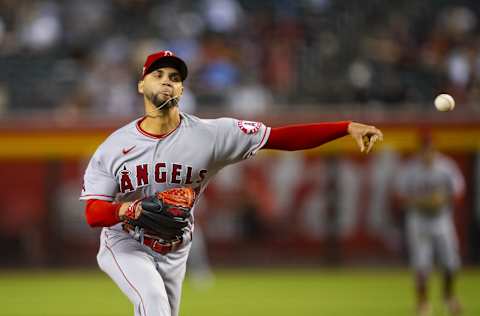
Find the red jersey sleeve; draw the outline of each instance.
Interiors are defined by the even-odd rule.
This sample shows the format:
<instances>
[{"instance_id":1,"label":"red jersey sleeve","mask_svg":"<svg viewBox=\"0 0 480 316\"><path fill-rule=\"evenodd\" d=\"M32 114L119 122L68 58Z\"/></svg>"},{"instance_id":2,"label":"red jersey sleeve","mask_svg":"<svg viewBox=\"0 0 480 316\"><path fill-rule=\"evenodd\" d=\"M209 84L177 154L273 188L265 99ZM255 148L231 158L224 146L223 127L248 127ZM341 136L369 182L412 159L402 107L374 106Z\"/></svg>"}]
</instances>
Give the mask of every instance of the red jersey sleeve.
<instances>
[{"instance_id":1,"label":"red jersey sleeve","mask_svg":"<svg viewBox=\"0 0 480 316\"><path fill-rule=\"evenodd\" d=\"M272 128L271 129L269 137L265 145L261 149L274 149L291 151L309 149L314 148L328 142L344 136L348 134L348 127L351 121L342 121L338 122L329 122L309 124L303 124Z\"/></svg>"}]
</instances>

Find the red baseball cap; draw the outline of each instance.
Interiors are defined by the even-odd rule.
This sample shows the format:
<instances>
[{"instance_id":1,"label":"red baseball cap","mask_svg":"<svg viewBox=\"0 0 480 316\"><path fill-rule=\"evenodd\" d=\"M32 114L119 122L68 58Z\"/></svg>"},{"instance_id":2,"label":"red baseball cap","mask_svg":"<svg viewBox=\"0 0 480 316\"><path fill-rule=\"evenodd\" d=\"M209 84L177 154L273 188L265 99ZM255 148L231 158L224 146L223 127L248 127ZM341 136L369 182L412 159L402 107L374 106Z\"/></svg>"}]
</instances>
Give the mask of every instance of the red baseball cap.
<instances>
[{"instance_id":1,"label":"red baseball cap","mask_svg":"<svg viewBox=\"0 0 480 316\"><path fill-rule=\"evenodd\" d=\"M148 56L143 67L141 79L142 79L149 73L159 68L164 67L172 67L178 70L183 81L187 78L188 72L186 64L183 60L176 56L170 51L166 50L164 51L160 51L152 54Z\"/></svg>"}]
</instances>

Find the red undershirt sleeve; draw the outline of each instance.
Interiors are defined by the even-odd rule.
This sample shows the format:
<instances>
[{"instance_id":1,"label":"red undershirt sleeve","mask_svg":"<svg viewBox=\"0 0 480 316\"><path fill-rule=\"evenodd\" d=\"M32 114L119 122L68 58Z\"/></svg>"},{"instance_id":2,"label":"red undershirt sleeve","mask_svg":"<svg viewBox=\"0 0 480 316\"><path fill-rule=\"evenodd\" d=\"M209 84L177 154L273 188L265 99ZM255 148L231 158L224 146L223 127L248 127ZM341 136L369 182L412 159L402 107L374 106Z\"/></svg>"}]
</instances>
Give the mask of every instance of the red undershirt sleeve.
<instances>
[{"instance_id":1,"label":"red undershirt sleeve","mask_svg":"<svg viewBox=\"0 0 480 316\"><path fill-rule=\"evenodd\" d=\"M102 200L91 199L86 202L85 214L87 222L91 227L107 227L111 226L120 222L120 218L118 216L118 211L121 204Z\"/></svg>"},{"instance_id":2,"label":"red undershirt sleeve","mask_svg":"<svg viewBox=\"0 0 480 316\"><path fill-rule=\"evenodd\" d=\"M338 122L329 122L309 124L305 124L293 125L281 127L271 128L270 134L266 144L261 149L271 149L291 151L309 149L314 148L328 142L344 136L348 134L348 127L351 121L342 121Z\"/></svg>"}]
</instances>

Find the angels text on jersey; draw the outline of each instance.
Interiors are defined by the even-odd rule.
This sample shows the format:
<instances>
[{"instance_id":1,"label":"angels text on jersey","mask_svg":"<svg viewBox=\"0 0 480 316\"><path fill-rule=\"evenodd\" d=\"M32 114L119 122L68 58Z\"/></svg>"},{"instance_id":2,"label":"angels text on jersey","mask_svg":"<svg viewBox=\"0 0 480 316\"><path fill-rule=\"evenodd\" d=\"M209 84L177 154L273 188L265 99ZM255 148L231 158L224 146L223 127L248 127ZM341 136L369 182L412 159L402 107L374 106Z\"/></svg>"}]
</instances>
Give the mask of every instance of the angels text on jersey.
<instances>
[{"instance_id":1,"label":"angels text on jersey","mask_svg":"<svg viewBox=\"0 0 480 316\"><path fill-rule=\"evenodd\" d=\"M194 188L200 187L202 182L205 180L208 170L204 169L195 169L191 166L179 163L157 162L153 165L149 163L138 164L129 168L125 164L117 176L117 180L119 184L119 190L121 193L125 193L133 191L140 187L155 184L163 184L174 185L191 186Z\"/></svg>"}]
</instances>

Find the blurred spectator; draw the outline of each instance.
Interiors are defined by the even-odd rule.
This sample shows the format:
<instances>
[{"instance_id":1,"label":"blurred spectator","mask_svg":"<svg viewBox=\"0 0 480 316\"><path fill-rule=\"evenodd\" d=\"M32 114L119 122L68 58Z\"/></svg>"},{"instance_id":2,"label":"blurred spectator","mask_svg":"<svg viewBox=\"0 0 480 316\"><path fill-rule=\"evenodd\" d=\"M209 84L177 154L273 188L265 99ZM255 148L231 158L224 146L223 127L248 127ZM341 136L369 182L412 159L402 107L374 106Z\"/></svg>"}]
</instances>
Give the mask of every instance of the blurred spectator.
<instances>
[{"instance_id":1,"label":"blurred spectator","mask_svg":"<svg viewBox=\"0 0 480 316\"><path fill-rule=\"evenodd\" d=\"M37 51L45 50L53 47L60 40L61 34L61 24L59 18L59 5L53 1L46 1L42 2L34 2L30 11L23 11L23 15L20 15L21 22L20 33L20 40L24 47Z\"/></svg>"},{"instance_id":2,"label":"blurred spectator","mask_svg":"<svg viewBox=\"0 0 480 316\"><path fill-rule=\"evenodd\" d=\"M210 106L230 106L234 103L225 94L244 95L237 100L248 98L271 99L274 104L300 104L343 103L380 101L385 107L392 103L399 105L411 102L428 103L440 90L450 92L460 104L470 104L473 109L479 96L480 54L478 27L479 9L473 5L426 1L421 3L411 0L397 3L372 1L343 3L326 0L291 1L209 0L192 3L186 0L165 3L149 0L131 2L119 0L25 1L0 1L0 63L3 71L0 80L11 80L30 87L28 95L17 87L10 88L11 111L47 111L68 104L80 94L85 93L86 104L78 109L83 116L102 112L115 117L119 112L116 103L128 116L136 111L135 83L141 70L141 62L137 57L162 49L172 49L191 64L192 91L198 98L198 110ZM258 78L254 88L239 80L251 74ZM56 76L70 73L77 68L69 78ZM76 58L81 51L82 61ZM234 108L245 107L235 104Z\"/></svg>"},{"instance_id":3,"label":"blurred spectator","mask_svg":"<svg viewBox=\"0 0 480 316\"><path fill-rule=\"evenodd\" d=\"M243 13L242 9L236 0L204 0L204 7L207 23L211 30L216 32L223 33L227 33L232 31L236 29L242 19Z\"/></svg>"},{"instance_id":4,"label":"blurred spectator","mask_svg":"<svg viewBox=\"0 0 480 316\"><path fill-rule=\"evenodd\" d=\"M446 60L447 72L448 70L449 89L456 96L457 102L460 101L464 102L467 96L466 93L472 77L472 70L470 62L471 58L467 49L459 49L451 52L448 56Z\"/></svg>"},{"instance_id":5,"label":"blurred spectator","mask_svg":"<svg viewBox=\"0 0 480 316\"><path fill-rule=\"evenodd\" d=\"M114 20L112 1L80 0L74 0L67 3L59 1L57 2L62 4L64 12L64 28L63 28L66 44L72 47L84 47L88 48L92 45L94 40L100 37L107 37L105 33L108 33L112 27L112 23L119 24L122 22Z\"/></svg>"},{"instance_id":6,"label":"blurred spectator","mask_svg":"<svg viewBox=\"0 0 480 316\"><path fill-rule=\"evenodd\" d=\"M351 85L353 89L354 96L354 100L360 102L364 102L368 100L369 94L369 90L371 89L372 77L372 70L370 66L366 62L362 60L355 60L349 67L348 72L348 76Z\"/></svg>"},{"instance_id":7,"label":"blurred spectator","mask_svg":"<svg viewBox=\"0 0 480 316\"><path fill-rule=\"evenodd\" d=\"M266 114L269 107L273 106L273 98L270 92L263 86L255 80L251 79L245 79L243 84L241 84L235 88L230 90L228 94L227 106L231 113L246 118L253 118L263 114Z\"/></svg>"}]
</instances>

